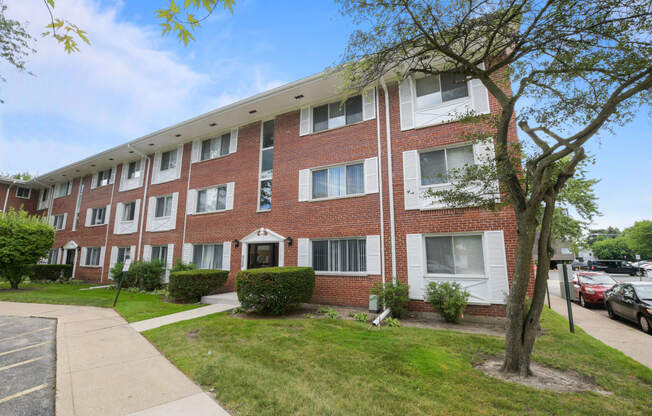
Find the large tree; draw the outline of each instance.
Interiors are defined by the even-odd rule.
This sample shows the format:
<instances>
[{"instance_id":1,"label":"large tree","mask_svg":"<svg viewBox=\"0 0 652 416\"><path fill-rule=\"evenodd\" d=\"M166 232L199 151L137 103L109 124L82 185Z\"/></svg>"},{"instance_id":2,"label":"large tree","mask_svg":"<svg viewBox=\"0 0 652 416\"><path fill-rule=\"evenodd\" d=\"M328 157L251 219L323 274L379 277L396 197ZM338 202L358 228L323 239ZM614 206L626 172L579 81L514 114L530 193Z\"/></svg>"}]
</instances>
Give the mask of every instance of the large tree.
<instances>
[{"instance_id":1,"label":"large tree","mask_svg":"<svg viewBox=\"0 0 652 416\"><path fill-rule=\"evenodd\" d=\"M652 81L650 28L651 0L339 0L343 14L353 17L360 28L351 35L342 65L349 92L359 90L388 77L399 80L413 73L438 75L449 71L481 81L497 105L490 116L464 115L459 120L476 123L468 129L468 138L478 140L492 137L495 143L495 163L465 168L456 178L459 185L448 191L431 195L457 206L476 205L497 209L494 184L499 179L504 203L511 204L516 215L518 238L513 276L506 311L508 321L503 371L529 376L530 362L546 291L548 267L538 267L530 301L526 301L530 278L535 231L540 227L538 253L540 265L549 264L553 217L559 195L587 156L585 145L601 131L630 120L642 103L649 103ZM520 144L510 141L515 123L528 141ZM468 181L478 184L469 193Z\"/></svg>"},{"instance_id":2,"label":"large tree","mask_svg":"<svg viewBox=\"0 0 652 416\"><path fill-rule=\"evenodd\" d=\"M652 220L642 220L634 223L634 225L624 230L623 234L626 242L634 254L640 255L641 259L652 259Z\"/></svg>"}]
</instances>

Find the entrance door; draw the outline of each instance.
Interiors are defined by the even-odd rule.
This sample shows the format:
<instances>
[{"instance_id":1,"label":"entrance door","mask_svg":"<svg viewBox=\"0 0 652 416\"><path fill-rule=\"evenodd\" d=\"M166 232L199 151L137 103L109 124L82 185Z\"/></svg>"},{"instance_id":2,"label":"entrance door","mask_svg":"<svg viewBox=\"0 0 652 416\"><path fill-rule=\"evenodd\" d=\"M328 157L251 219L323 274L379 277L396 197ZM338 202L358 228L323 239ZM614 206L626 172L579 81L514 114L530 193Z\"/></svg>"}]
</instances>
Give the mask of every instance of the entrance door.
<instances>
[{"instance_id":1,"label":"entrance door","mask_svg":"<svg viewBox=\"0 0 652 416\"><path fill-rule=\"evenodd\" d=\"M248 244L248 269L268 267L274 267L278 266L278 243L260 243L256 244Z\"/></svg>"},{"instance_id":2,"label":"entrance door","mask_svg":"<svg viewBox=\"0 0 652 416\"><path fill-rule=\"evenodd\" d=\"M72 265L74 264L75 252L75 250L73 249L69 249L67 250L66 251L66 255L65 264Z\"/></svg>"}]
</instances>

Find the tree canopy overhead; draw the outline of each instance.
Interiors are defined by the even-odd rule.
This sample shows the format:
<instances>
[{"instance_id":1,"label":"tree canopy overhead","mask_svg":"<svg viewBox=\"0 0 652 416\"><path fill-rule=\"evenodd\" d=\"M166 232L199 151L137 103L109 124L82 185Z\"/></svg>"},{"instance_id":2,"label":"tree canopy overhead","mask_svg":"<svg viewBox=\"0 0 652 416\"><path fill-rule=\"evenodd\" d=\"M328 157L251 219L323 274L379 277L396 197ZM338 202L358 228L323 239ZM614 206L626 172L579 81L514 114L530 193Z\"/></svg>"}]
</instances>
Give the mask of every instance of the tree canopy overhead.
<instances>
[{"instance_id":1,"label":"tree canopy overhead","mask_svg":"<svg viewBox=\"0 0 652 416\"><path fill-rule=\"evenodd\" d=\"M479 123L480 129L469 129L468 139L492 138L495 143L495 162L484 166L469 166L454 174L452 189L428 192L428 196L438 198L453 206L475 205L496 208L495 192L490 184L499 181L504 202L513 207L518 225L518 245L507 309L508 323L503 371L529 376L531 355L546 290L548 273L547 267L538 267L531 302L527 302L534 239L538 238L538 257L540 264L547 264L551 254L552 228L558 201L570 192L564 189L588 157L584 147L591 138L610 127L628 122L642 104L650 103L652 83L652 18L652 0L338 0L343 14L353 17L359 29L352 33L341 64L348 91L358 91L383 79L402 79L416 73L439 75L448 71L479 80L487 89L495 104L490 115L464 114L458 120ZM512 133L516 124L528 140L514 144ZM469 191L469 182L484 184Z\"/></svg>"}]
</instances>

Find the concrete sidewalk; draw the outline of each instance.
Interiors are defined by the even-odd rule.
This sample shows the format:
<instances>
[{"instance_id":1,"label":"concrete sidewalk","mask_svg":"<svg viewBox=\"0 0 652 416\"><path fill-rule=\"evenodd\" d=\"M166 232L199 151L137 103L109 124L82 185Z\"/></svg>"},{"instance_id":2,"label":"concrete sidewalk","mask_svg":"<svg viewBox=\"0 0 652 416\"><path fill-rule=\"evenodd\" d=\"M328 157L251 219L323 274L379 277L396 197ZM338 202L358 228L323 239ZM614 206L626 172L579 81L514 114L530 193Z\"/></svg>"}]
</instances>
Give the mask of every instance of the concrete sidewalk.
<instances>
[{"instance_id":1,"label":"concrete sidewalk","mask_svg":"<svg viewBox=\"0 0 652 416\"><path fill-rule=\"evenodd\" d=\"M179 322L204 316L216 313L227 311L235 308L236 306L232 305L218 304L213 304L201 307L159 317L131 323L130 326L137 331L140 332L177 322Z\"/></svg>"},{"instance_id":2,"label":"concrete sidewalk","mask_svg":"<svg viewBox=\"0 0 652 416\"><path fill-rule=\"evenodd\" d=\"M633 325L620 320L612 320L607 316L606 311L599 309L586 309L572 302L572 311L575 325L579 326L590 335L652 369L652 336L644 333ZM552 309L568 319L566 299L561 297L558 281L548 281L549 286Z\"/></svg>"},{"instance_id":3,"label":"concrete sidewalk","mask_svg":"<svg viewBox=\"0 0 652 416\"><path fill-rule=\"evenodd\" d=\"M0 315L49 317L57 319L56 345L57 349L56 378L56 414L61 416L74 415L166 415L201 416L229 414L162 355L118 314L113 309L78 306L26 303L0 302Z\"/></svg>"}]
</instances>

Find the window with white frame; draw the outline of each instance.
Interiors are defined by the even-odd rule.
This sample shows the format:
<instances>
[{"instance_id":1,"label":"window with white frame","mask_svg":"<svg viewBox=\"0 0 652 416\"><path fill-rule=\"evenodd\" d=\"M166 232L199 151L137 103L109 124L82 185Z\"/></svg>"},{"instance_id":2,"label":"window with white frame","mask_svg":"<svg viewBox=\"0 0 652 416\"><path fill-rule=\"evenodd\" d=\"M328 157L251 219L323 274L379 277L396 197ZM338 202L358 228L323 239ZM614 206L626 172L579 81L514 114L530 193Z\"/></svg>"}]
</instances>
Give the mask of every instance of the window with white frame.
<instances>
[{"instance_id":1,"label":"window with white frame","mask_svg":"<svg viewBox=\"0 0 652 416\"><path fill-rule=\"evenodd\" d=\"M203 140L201 143L201 147L200 160L202 161L211 159L215 158L229 154L230 148L231 134L230 132L224 134L219 137Z\"/></svg>"},{"instance_id":2,"label":"window with white frame","mask_svg":"<svg viewBox=\"0 0 652 416\"><path fill-rule=\"evenodd\" d=\"M60 183L56 185L55 190L55 198L63 197L67 195L68 195L69 192L71 188L72 184L69 180L68 182Z\"/></svg>"},{"instance_id":3,"label":"window with white frame","mask_svg":"<svg viewBox=\"0 0 652 416\"><path fill-rule=\"evenodd\" d=\"M56 230L60 230L64 229L64 218L65 220L64 214L58 214L53 217L53 225Z\"/></svg>"},{"instance_id":4,"label":"window with white frame","mask_svg":"<svg viewBox=\"0 0 652 416\"><path fill-rule=\"evenodd\" d=\"M128 221L133 221L135 218L136 202L134 201L130 201L132 202L127 202L123 203L122 220L123 221L127 222Z\"/></svg>"},{"instance_id":5,"label":"window with white frame","mask_svg":"<svg viewBox=\"0 0 652 416\"><path fill-rule=\"evenodd\" d=\"M116 264L119 263L124 263L126 259L132 258L131 257L131 248L129 247L118 247L117 254Z\"/></svg>"},{"instance_id":6,"label":"window with white frame","mask_svg":"<svg viewBox=\"0 0 652 416\"><path fill-rule=\"evenodd\" d=\"M97 173L96 187L99 187L104 186L110 184L112 173L112 169L110 168Z\"/></svg>"},{"instance_id":7,"label":"window with white frame","mask_svg":"<svg viewBox=\"0 0 652 416\"><path fill-rule=\"evenodd\" d=\"M127 179L135 179L140 177L141 175L141 162L142 161L138 160L137 161L133 161L128 164L127 167Z\"/></svg>"},{"instance_id":8,"label":"window with white frame","mask_svg":"<svg viewBox=\"0 0 652 416\"><path fill-rule=\"evenodd\" d=\"M170 169L176 168L177 158L177 149L174 149L161 153L160 171L164 171Z\"/></svg>"},{"instance_id":9,"label":"window with white frame","mask_svg":"<svg viewBox=\"0 0 652 416\"><path fill-rule=\"evenodd\" d=\"M166 268L167 266L168 245L161 245L159 246L152 246L151 249L151 259L157 259L163 262Z\"/></svg>"},{"instance_id":10,"label":"window with white frame","mask_svg":"<svg viewBox=\"0 0 652 416\"><path fill-rule=\"evenodd\" d=\"M50 249L48 252L48 257L47 264L57 264L58 260L58 256L59 250L57 249Z\"/></svg>"},{"instance_id":11,"label":"window with white frame","mask_svg":"<svg viewBox=\"0 0 652 416\"><path fill-rule=\"evenodd\" d=\"M364 163L356 163L354 164L336 166L312 171L312 199L326 198L349 195L364 194Z\"/></svg>"},{"instance_id":12,"label":"window with white frame","mask_svg":"<svg viewBox=\"0 0 652 416\"><path fill-rule=\"evenodd\" d=\"M432 274L463 275L484 275L484 255L483 250L482 235L454 235L452 236L430 236L425 238L426 260L427 273Z\"/></svg>"},{"instance_id":13,"label":"window with white frame","mask_svg":"<svg viewBox=\"0 0 652 416\"><path fill-rule=\"evenodd\" d=\"M474 164L473 145L467 145L465 146L455 147L419 153L421 178L421 185L425 186L449 183L448 172L455 170L459 170Z\"/></svg>"},{"instance_id":14,"label":"window with white frame","mask_svg":"<svg viewBox=\"0 0 652 416\"><path fill-rule=\"evenodd\" d=\"M87 247L86 250L85 262L84 265L89 266L99 266L100 264L101 251L101 247Z\"/></svg>"},{"instance_id":15,"label":"window with white frame","mask_svg":"<svg viewBox=\"0 0 652 416\"><path fill-rule=\"evenodd\" d=\"M198 244L193 246L193 263L201 269L222 269L223 249L223 244Z\"/></svg>"},{"instance_id":16,"label":"window with white frame","mask_svg":"<svg viewBox=\"0 0 652 416\"><path fill-rule=\"evenodd\" d=\"M434 107L443 103L457 99L468 97L469 95L466 78L463 74L449 72L438 75L430 75L420 78L415 79L415 85L416 99L415 104L417 110Z\"/></svg>"},{"instance_id":17,"label":"window with white frame","mask_svg":"<svg viewBox=\"0 0 652 416\"><path fill-rule=\"evenodd\" d=\"M366 239L331 239L329 240L312 240L312 247L313 267L315 271L338 272L365 272L367 268L366 261Z\"/></svg>"},{"instance_id":18,"label":"window with white frame","mask_svg":"<svg viewBox=\"0 0 652 416\"><path fill-rule=\"evenodd\" d=\"M312 110L313 132L317 132L352 124L362 121L363 117L362 109L363 105L362 100L362 96L358 95L348 99L343 103L339 101L315 107Z\"/></svg>"},{"instance_id":19,"label":"window with white frame","mask_svg":"<svg viewBox=\"0 0 652 416\"><path fill-rule=\"evenodd\" d=\"M105 224L106 216L106 207L101 207L99 208L93 208L91 212L91 218L90 225L101 225Z\"/></svg>"},{"instance_id":20,"label":"window with white frame","mask_svg":"<svg viewBox=\"0 0 652 416\"><path fill-rule=\"evenodd\" d=\"M271 210L272 198L272 182L273 166L274 144L274 120L268 120L263 123L261 138L260 168L259 183L259 202L258 209L261 211Z\"/></svg>"},{"instance_id":21,"label":"window with white frame","mask_svg":"<svg viewBox=\"0 0 652 416\"><path fill-rule=\"evenodd\" d=\"M31 189L29 188L21 187L17 187L16 190L16 197L25 199L29 199L31 194Z\"/></svg>"},{"instance_id":22,"label":"window with white frame","mask_svg":"<svg viewBox=\"0 0 652 416\"><path fill-rule=\"evenodd\" d=\"M197 213L218 211L226 209L227 187L226 185L223 186L208 188L197 191L197 200L196 211Z\"/></svg>"},{"instance_id":23,"label":"window with white frame","mask_svg":"<svg viewBox=\"0 0 652 416\"><path fill-rule=\"evenodd\" d=\"M41 203L45 203L47 202L48 194L49 189L42 189L41 192Z\"/></svg>"},{"instance_id":24,"label":"window with white frame","mask_svg":"<svg viewBox=\"0 0 652 416\"><path fill-rule=\"evenodd\" d=\"M158 218L167 217L171 216L173 198L171 194L166 196L156 197L155 212L155 217Z\"/></svg>"}]
</instances>

